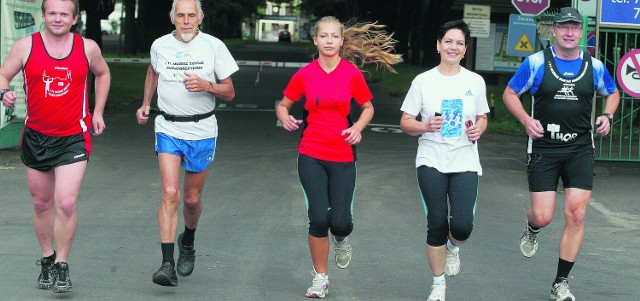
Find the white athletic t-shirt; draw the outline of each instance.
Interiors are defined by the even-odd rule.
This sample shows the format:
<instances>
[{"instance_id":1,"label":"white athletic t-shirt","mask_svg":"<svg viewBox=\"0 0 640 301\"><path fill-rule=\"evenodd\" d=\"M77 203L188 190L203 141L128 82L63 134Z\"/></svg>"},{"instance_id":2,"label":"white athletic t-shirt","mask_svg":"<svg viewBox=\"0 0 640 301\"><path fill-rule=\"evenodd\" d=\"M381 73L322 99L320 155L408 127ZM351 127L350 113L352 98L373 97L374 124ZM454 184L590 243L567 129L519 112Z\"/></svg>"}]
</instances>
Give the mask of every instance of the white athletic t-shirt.
<instances>
[{"instance_id":1,"label":"white athletic t-shirt","mask_svg":"<svg viewBox=\"0 0 640 301\"><path fill-rule=\"evenodd\" d=\"M215 109L215 97L206 92L190 92L184 87L185 72L195 74L208 81L215 83L219 80L227 78L239 69L234 59L222 41L201 31L189 43L183 43L174 37L175 32L161 37L154 41L151 47L151 64L156 73L159 74L157 92L159 109L173 115L192 115L208 113ZM197 122L173 122L165 120L163 116L156 116L155 121L155 131L164 133L177 138L187 140L198 140L217 137L218 133L217 121L215 115Z\"/></svg>"},{"instance_id":2,"label":"white athletic t-shirt","mask_svg":"<svg viewBox=\"0 0 640 301\"><path fill-rule=\"evenodd\" d=\"M440 132L426 132L419 137L416 161L416 167L423 165L435 168L442 173L450 173L472 171L482 175L482 170L479 159L477 144L470 142L466 133L465 121L470 120L475 123L476 115L482 115L489 112L486 96L486 87L483 77L462 67L458 74L453 76L446 76L439 73L435 67L419 75L414 79L402 105L401 110L406 113L415 116L421 115L421 121L428 121L437 112L441 113L445 120Z\"/></svg>"}]
</instances>

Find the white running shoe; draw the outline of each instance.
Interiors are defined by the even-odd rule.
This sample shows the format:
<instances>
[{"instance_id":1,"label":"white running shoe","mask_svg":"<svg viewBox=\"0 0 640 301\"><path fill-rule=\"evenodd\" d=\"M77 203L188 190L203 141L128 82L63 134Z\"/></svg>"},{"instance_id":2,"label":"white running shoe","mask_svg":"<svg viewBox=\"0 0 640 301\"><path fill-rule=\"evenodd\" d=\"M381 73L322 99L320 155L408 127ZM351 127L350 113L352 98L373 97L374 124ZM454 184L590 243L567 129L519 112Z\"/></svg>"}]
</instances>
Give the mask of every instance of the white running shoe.
<instances>
[{"instance_id":1,"label":"white running shoe","mask_svg":"<svg viewBox=\"0 0 640 301\"><path fill-rule=\"evenodd\" d=\"M329 287L328 275L323 273L316 273L315 270L311 273L315 276L312 282L312 286L307 289L305 296L309 298L318 298L320 299L325 298L328 293L328 285Z\"/></svg>"},{"instance_id":2,"label":"white running shoe","mask_svg":"<svg viewBox=\"0 0 640 301\"><path fill-rule=\"evenodd\" d=\"M569 287L568 282L565 278L562 281L553 285L552 288L551 292L550 299L556 301L575 301L575 298L570 291Z\"/></svg>"},{"instance_id":3,"label":"white running shoe","mask_svg":"<svg viewBox=\"0 0 640 301\"><path fill-rule=\"evenodd\" d=\"M346 236L342 242L337 242L334 236L334 256L336 264L339 268L344 269L349 265L352 257L352 245L348 243L348 239Z\"/></svg>"},{"instance_id":4,"label":"white running shoe","mask_svg":"<svg viewBox=\"0 0 640 301\"><path fill-rule=\"evenodd\" d=\"M533 256L536 252L538 247L538 241L537 237L540 232L532 232L527 224L525 228L522 233L520 241L520 248L521 252L524 256L529 258Z\"/></svg>"},{"instance_id":5,"label":"white running shoe","mask_svg":"<svg viewBox=\"0 0 640 301\"><path fill-rule=\"evenodd\" d=\"M445 274L448 276L453 276L457 275L460 271L460 263L459 252L452 252L447 249L446 255Z\"/></svg>"},{"instance_id":6,"label":"white running shoe","mask_svg":"<svg viewBox=\"0 0 640 301\"><path fill-rule=\"evenodd\" d=\"M427 301L445 301L446 285L445 281L440 283L432 285L432 289Z\"/></svg>"}]
</instances>

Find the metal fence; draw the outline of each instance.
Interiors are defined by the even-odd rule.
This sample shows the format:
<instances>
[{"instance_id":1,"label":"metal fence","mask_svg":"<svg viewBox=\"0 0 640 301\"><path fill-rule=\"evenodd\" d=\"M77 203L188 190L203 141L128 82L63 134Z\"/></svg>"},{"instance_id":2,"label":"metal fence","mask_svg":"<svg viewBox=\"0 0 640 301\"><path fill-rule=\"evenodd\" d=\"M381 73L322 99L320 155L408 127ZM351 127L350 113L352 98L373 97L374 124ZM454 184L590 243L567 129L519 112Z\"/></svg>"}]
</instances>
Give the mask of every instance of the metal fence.
<instances>
[{"instance_id":1,"label":"metal fence","mask_svg":"<svg viewBox=\"0 0 640 301\"><path fill-rule=\"evenodd\" d=\"M600 52L597 58L604 62L606 66L618 84L618 88L621 97L619 106L616 112L609 135L602 137L596 138L596 155L596 160L621 161L640 162L640 99L630 96L621 89L617 77L617 72L618 65L622 56L632 50L640 48L640 31L627 29L607 29L600 29ZM604 110L604 98L599 96L596 99L596 116ZM640 70L630 69L621 72L635 72L637 75Z\"/></svg>"}]
</instances>

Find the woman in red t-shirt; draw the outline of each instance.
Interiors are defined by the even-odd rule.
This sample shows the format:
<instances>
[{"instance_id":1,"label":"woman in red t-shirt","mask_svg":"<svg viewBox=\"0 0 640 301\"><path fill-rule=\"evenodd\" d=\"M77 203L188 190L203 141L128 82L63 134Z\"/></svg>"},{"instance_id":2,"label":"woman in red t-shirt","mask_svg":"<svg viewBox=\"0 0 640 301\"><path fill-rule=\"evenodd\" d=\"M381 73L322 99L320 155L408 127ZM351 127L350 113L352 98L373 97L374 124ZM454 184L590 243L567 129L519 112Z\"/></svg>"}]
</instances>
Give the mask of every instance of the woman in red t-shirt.
<instances>
[{"instance_id":1,"label":"woman in red t-shirt","mask_svg":"<svg viewBox=\"0 0 640 301\"><path fill-rule=\"evenodd\" d=\"M355 64L356 58L363 63L381 64L393 72L391 65L401 61L400 55L390 53L395 41L381 29L385 26L372 23L358 24L347 28L334 17L325 17L316 22L314 41L320 57L301 69L293 76L284 92L284 96L276 110L277 117L286 131L295 131L304 123L303 132L298 149L298 173L307 202L309 225L308 239L315 275L312 286L307 290L306 297L323 299L328 292L328 258L330 245L329 230L333 237L335 262L339 268L347 268L351 259L351 246L346 239L353 229L352 208L356 177L356 156L355 147L362 139L362 131L373 117L374 109L371 103L372 95L359 68ZM306 98L304 120L298 120L289 114L291 106L302 98ZM360 105L362 112L354 124L349 116L352 97Z\"/></svg>"}]
</instances>

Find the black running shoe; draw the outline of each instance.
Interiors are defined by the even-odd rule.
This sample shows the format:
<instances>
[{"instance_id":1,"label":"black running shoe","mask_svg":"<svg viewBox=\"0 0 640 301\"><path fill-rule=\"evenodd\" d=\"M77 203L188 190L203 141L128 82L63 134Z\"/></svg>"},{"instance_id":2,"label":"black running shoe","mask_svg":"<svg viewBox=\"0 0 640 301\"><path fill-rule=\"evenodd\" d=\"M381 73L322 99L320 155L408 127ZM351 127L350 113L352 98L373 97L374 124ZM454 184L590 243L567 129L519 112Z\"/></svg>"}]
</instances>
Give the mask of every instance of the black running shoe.
<instances>
[{"instance_id":1,"label":"black running shoe","mask_svg":"<svg viewBox=\"0 0 640 301\"><path fill-rule=\"evenodd\" d=\"M55 273L54 264L54 260L43 257L35 263L41 267L41 272L38 278L38 285L40 289L48 289L52 288L55 280L54 271Z\"/></svg>"},{"instance_id":2,"label":"black running shoe","mask_svg":"<svg viewBox=\"0 0 640 301\"><path fill-rule=\"evenodd\" d=\"M168 262L164 262L158 271L154 273L152 278L153 282L159 285L164 286L178 286L178 281L176 273L172 265Z\"/></svg>"},{"instance_id":3,"label":"black running shoe","mask_svg":"<svg viewBox=\"0 0 640 301\"><path fill-rule=\"evenodd\" d=\"M55 281L53 287L55 293L67 293L72 291L72 284L70 279L69 270L69 265L65 262L59 262L54 265L55 276L56 274Z\"/></svg>"},{"instance_id":4,"label":"black running shoe","mask_svg":"<svg viewBox=\"0 0 640 301\"><path fill-rule=\"evenodd\" d=\"M177 263L177 271L178 275L183 276L189 276L193 272L195 260L195 251L194 246L186 246L182 245L182 240L184 232L178 236L179 255Z\"/></svg>"}]
</instances>

